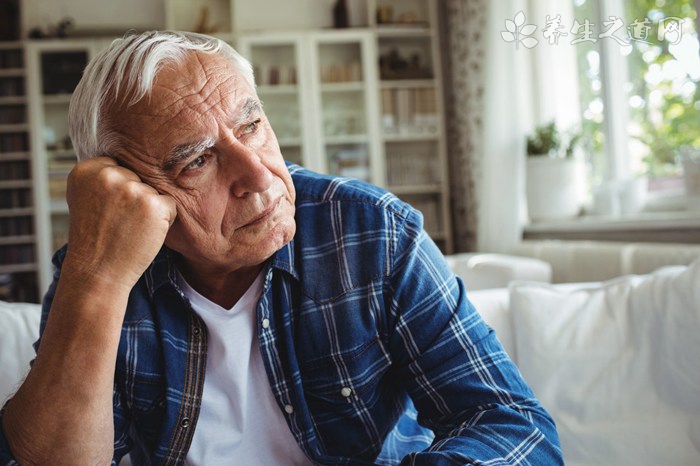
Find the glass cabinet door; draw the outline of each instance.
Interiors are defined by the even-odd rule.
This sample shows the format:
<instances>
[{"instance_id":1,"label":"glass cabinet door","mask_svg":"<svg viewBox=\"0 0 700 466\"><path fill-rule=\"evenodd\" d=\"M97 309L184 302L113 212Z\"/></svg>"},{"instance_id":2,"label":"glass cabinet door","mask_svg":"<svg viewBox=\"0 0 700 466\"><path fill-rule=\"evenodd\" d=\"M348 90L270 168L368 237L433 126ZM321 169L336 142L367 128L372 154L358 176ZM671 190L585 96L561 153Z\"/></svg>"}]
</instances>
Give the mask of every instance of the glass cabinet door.
<instances>
[{"instance_id":1,"label":"glass cabinet door","mask_svg":"<svg viewBox=\"0 0 700 466\"><path fill-rule=\"evenodd\" d=\"M315 113L321 116L317 123L319 164L327 173L361 179L384 185L382 153L379 138L377 84L374 45L370 36L360 31L352 31L342 34L336 31L332 34L316 33L311 38L311 59L316 109Z\"/></svg>"},{"instance_id":2,"label":"glass cabinet door","mask_svg":"<svg viewBox=\"0 0 700 466\"><path fill-rule=\"evenodd\" d=\"M305 155L305 132L302 105L304 92L300 53L301 41L299 35L267 35L263 37L252 35L240 37L238 41L238 50L251 62L253 66L258 95L262 102L266 114L275 133L285 160L304 166L308 164Z\"/></svg>"}]
</instances>

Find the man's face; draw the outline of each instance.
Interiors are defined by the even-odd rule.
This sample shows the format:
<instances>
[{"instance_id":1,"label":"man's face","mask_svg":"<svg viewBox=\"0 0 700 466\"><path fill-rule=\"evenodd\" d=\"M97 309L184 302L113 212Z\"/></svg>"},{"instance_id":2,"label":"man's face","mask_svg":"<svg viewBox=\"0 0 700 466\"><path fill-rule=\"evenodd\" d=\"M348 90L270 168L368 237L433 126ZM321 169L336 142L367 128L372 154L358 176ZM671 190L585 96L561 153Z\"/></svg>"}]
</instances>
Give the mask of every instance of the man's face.
<instances>
[{"instance_id":1,"label":"man's face","mask_svg":"<svg viewBox=\"0 0 700 466\"><path fill-rule=\"evenodd\" d=\"M190 268L211 273L224 273L259 265L290 240L295 232L294 209L295 191L276 139L254 89L226 59L218 55L190 53L180 65L167 64L157 75L151 96L114 115L116 126L127 145L116 154L120 162L137 173L141 179L161 193L172 197L177 205L177 218L167 236L165 244L182 255Z\"/></svg>"}]
</instances>

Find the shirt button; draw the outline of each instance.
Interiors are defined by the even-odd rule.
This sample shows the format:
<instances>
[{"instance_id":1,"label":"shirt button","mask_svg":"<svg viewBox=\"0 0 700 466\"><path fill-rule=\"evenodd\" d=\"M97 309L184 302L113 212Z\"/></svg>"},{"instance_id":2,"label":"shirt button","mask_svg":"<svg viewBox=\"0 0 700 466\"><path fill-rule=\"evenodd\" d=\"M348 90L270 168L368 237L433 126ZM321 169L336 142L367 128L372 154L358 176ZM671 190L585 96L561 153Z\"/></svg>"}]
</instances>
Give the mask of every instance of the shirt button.
<instances>
[{"instance_id":1,"label":"shirt button","mask_svg":"<svg viewBox=\"0 0 700 466\"><path fill-rule=\"evenodd\" d=\"M340 393L343 397L347 398L348 397L352 394L352 390L350 388L346 387L345 387L341 389Z\"/></svg>"},{"instance_id":2,"label":"shirt button","mask_svg":"<svg viewBox=\"0 0 700 466\"><path fill-rule=\"evenodd\" d=\"M287 414L292 414L294 410L293 406L289 404L288 404L284 406L284 409Z\"/></svg>"},{"instance_id":3,"label":"shirt button","mask_svg":"<svg viewBox=\"0 0 700 466\"><path fill-rule=\"evenodd\" d=\"M198 336L200 333L200 329L197 327L196 326L193 330L193 334L196 336Z\"/></svg>"},{"instance_id":4,"label":"shirt button","mask_svg":"<svg viewBox=\"0 0 700 466\"><path fill-rule=\"evenodd\" d=\"M188 418L183 418L180 424L182 428L187 428L190 424L190 419Z\"/></svg>"},{"instance_id":5,"label":"shirt button","mask_svg":"<svg viewBox=\"0 0 700 466\"><path fill-rule=\"evenodd\" d=\"M262 321L262 327L265 329L269 328L270 324L270 323L269 319L265 318Z\"/></svg>"}]
</instances>

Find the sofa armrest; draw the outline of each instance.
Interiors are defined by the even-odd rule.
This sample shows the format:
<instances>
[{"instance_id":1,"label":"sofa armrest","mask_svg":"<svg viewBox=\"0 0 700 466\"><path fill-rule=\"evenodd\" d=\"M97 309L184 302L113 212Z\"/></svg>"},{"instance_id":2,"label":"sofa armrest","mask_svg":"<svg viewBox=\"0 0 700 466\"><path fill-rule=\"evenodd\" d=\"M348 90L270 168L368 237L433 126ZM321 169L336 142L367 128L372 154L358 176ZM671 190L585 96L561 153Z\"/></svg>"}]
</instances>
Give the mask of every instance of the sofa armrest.
<instances>
[{"instance_id":1,"label":"sofa armrest","mask_svg":"<svg viewBox=\"0 0 700 466\"><path fill-rule=\"evenodd\" d=\"M517 280L525 280L551 283L552 271L550 264L539 259L499 254L463 253L462 254L450 255L446 257L447 262L456 275L462 278L468 290L477 290L507 287L510 282Z\"/></svg>"}]
</instances>

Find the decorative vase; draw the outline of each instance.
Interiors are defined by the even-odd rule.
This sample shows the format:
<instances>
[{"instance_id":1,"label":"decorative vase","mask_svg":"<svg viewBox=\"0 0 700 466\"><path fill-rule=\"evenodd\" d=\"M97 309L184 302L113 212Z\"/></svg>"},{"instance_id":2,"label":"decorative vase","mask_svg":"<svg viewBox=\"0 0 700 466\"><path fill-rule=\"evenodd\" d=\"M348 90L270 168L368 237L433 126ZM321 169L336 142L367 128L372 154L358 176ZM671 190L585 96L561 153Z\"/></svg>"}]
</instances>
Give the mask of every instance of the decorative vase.
<instances>
[{"instance_id":1,"label":"decorative vase","mask_svg":"<svg viewBox=\"0 0 700 466\"><path fill-rule=\"evenodd\" d=\"M334 28L345 28L349 27L349 22L347 6L345 0L337 0L333 8Z\"/></svg>"}]
</instances>

